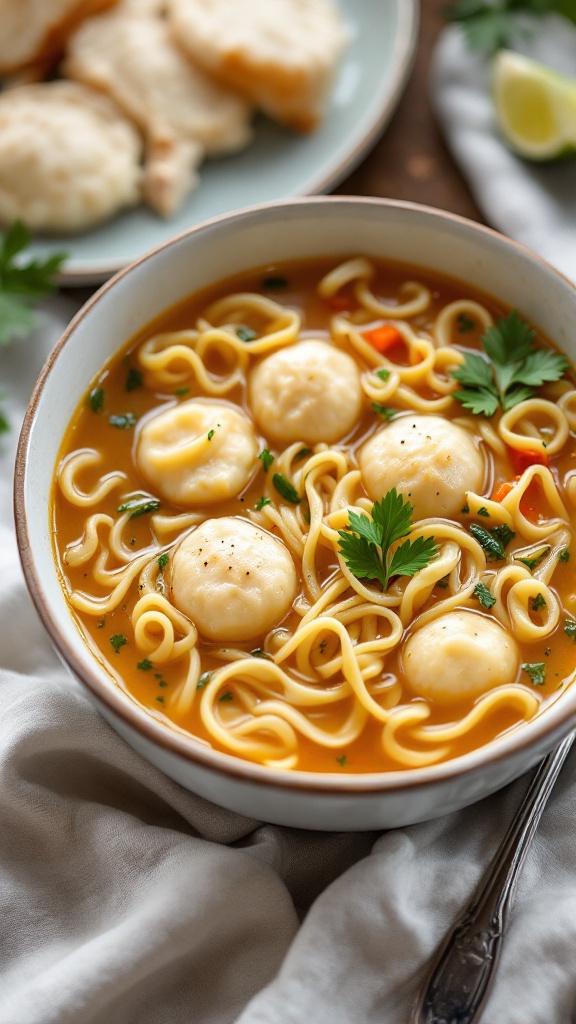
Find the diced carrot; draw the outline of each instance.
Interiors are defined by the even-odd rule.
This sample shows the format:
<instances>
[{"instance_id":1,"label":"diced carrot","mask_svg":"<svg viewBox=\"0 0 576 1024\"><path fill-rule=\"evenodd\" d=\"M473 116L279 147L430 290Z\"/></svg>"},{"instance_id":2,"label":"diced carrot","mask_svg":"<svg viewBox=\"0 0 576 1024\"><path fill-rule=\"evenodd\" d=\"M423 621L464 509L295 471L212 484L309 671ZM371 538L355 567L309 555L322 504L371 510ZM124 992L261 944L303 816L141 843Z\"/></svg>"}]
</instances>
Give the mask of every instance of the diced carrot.
<instances>
[{"instance_id":1,"label":"diced carrot","mask_svg":"<svg viewBox=\"0 0 576 1024\"><path fill-rule=\"evenodd\" d=\"M388 352L392 348L399 345L405 345L405 341L401 332L395 327L391 325L385 324L373 329L363 332L361 336L381 354Z\"/></svg>"},{"instance_id":2,"label":"diced carrot","mask_svg":"<svg viewBox=\"0 0 576 1024\"><path fill-rule=\"evenodd\" d=\"M504 481L495 485L491 495L491 500L498 502L502 502L507 495L511 492L514 486L514 483L509 481Z\"/></svg>"},{"instance_id":3,"label":"diced carrot","mask_svg":"<svg viewBox=\"0 0 576 1024\"><path fill-rule=\"evenodd\" d=\"M533 465L537 465L548 466L548 457L544 449L538 450L521 450L508 447L509 457L516 474L521 474L528 468Z\"/></svg>"}]
</instances>

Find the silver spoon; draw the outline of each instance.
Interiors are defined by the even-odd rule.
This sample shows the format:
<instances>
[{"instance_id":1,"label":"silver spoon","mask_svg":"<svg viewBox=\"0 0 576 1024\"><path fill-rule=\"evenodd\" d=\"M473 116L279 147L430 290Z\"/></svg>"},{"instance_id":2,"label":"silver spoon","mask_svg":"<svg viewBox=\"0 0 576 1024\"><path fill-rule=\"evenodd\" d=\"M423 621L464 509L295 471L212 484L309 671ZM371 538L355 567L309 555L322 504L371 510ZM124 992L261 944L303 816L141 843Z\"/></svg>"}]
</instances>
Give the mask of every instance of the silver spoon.
<instances>
[{"instance_id":1,"label":"silver spoon","mask_svg":"<svg viewBox=\"0 0 576 1024\"><path fill-rule=\"evenodd\" d=\"M573 744L576 733L571 733L541 763L488 871L472 901L440 948L419 999L411 1024L475 1024L483 1007L496 969L519 874L542 814L557 778Z\"/></svg>"}]
</instances>

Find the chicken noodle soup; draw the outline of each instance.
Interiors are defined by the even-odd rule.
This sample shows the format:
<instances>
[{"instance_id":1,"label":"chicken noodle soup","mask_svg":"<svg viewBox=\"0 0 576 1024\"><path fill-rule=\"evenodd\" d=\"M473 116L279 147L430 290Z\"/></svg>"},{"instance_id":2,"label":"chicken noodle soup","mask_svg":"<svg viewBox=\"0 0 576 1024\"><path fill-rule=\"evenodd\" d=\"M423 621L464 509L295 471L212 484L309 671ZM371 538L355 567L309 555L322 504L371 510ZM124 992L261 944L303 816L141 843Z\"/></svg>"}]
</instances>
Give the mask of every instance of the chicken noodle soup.
<instances>
[{"instance_id":1,"label":"chicken noodle soup","mask_svg":"<svg viewBox=\"0 0 576 1024\"><path fill-rule=\"evenodd\" d=\"M82 632L109 674L153 716L221 751L274 768L355 773L406 769L438 763L464 753L531 719L573 681L576 633L573 522L576 499L576 392L568 362L514 312L460 284L422 271L356 257L340 262L295 263L242 275L175 306L131 340L94 381L65 438L53 497L54 534L62 580Z\"/></svg>"}]
</instances>

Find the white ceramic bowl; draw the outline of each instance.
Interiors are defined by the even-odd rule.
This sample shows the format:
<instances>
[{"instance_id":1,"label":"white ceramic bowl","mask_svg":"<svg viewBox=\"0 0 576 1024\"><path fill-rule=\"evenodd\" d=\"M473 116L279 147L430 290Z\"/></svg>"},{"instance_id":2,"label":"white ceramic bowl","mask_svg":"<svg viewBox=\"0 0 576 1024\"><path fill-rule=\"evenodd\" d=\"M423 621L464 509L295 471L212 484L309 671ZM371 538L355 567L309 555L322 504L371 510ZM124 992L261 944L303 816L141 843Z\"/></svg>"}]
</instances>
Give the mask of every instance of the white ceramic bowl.
<instances>
[{"instance_id":1,"label":"white ceramic bowl","mask_svg":"<svg viewBox=\"0 0 576 1024\"><path fill-rule=\"evenodd\" d=\"M360 830L400 826L444 814L486 796L536 764L576 723L576 686L535 719L474 752L437 766L382 774L325 776L295 771L271 770L207 748L157 722L115 685L90 652L70 614L54 564L49 507L53 473L61 440L75 409L102 365L131 335L166 308L199 288L258 266L309 257L358 253L425 266L468 283L516 308L575 359L576 290L566 279L524 248L484 227L434 209L375 199L325 197L295 200L249 209L204 224L149 253L106 284L76 316L51 355L33 394L21 435L16 471L15 502L19 547L30 594L64 663L86 688L109 723L140 754L185 787L221 805L257 819L308 829Z\"/></svg>"}]
</instances>

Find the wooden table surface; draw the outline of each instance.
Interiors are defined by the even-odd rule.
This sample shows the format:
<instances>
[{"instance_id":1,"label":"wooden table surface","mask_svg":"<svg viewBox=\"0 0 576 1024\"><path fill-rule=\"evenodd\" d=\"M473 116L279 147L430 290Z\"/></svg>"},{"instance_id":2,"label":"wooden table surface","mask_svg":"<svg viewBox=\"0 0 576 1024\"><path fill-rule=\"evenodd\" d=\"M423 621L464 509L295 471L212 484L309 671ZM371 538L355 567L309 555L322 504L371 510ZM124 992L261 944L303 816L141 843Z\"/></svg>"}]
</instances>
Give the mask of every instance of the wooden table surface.
<instances>
[{"instance_id":1,"label":"wooden table surface","mask_svg":"<svg viewBox=\"0 0 576 1024\"><path fill-rule=\"evenodd\" d=\"M483 219L463 178L453 160L444 142L430 104L429 91L430 63L435 42L445 23L442 14L448 0L420 0L420 24L416 56L410 79L400 104L378 144L358 168L334 190L338 194L371 195L413 201L440 208L477 220Z\"/></svg>"}]
</instances>

